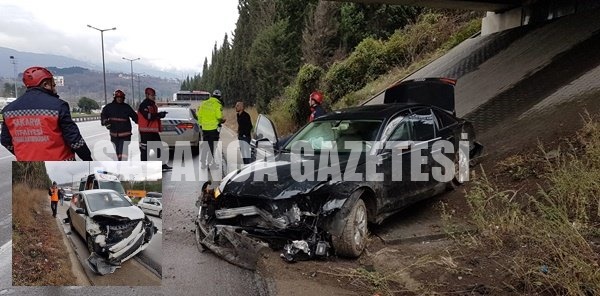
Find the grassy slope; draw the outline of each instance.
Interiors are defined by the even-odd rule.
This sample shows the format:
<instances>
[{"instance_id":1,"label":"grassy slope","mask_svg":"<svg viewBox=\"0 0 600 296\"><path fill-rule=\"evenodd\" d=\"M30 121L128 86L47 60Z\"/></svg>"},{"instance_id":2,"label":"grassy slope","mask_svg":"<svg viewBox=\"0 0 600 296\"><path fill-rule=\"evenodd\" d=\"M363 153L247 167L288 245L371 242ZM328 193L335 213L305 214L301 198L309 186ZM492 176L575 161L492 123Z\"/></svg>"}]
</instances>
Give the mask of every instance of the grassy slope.
<instances>
[{"instance_id":1,"label":"grassy slope","mask_svg":"<svg viewBox=\"0 0 600 296\"><path fill-rule=\"evenodd\" d=\"M23 184L15 184L13 188L12 206L13 210L13 285L18 286L67 286L76 284L75 277L71 270L71 263L67 252L60 231L51 214L47 192L40 190L33 190Z\"/></svg>"}]
</instances>

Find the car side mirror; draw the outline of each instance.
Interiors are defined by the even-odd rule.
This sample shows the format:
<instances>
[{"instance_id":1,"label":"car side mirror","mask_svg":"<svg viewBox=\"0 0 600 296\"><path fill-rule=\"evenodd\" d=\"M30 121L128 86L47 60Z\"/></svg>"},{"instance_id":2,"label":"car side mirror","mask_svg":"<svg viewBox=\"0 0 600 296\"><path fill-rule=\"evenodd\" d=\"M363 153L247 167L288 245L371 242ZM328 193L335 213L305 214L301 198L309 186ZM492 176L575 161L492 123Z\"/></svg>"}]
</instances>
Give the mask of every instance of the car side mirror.
<instances>
[{"instance_id":1,"label":"car side mirror","mask_svg":"<svg viewBox=\"0 0 600 296\"><path fill-rule=\"evenodd\" d=\"M85 214L85 210L82 208L78 208L74 211L78 214Z\"/></svg>"}]
</instances>

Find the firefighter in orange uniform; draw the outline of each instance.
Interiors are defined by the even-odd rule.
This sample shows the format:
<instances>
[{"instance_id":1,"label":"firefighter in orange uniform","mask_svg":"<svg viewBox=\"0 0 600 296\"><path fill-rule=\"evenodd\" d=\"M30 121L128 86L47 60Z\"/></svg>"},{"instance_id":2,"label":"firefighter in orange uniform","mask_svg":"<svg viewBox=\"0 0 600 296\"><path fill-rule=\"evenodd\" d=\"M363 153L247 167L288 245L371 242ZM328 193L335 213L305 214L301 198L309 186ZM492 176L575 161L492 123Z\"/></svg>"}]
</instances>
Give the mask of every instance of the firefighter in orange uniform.
<instances>
[{"instance_id":1,"label":"firefighter in orange uniform","mask_svg":"<svg viewBox=\"0 0 600 296\"><path fill-rule=\"evenodd\" d=\"M75 160L75 153L84 161L92 161L90 150L80 133L77 125L72 121L68 103L58 97L53 76L47 69L40 67L30 67L23 72L23 81L27 89L23 95L3 109L4 122L0 138L1 144L14 154L17 161L42 161L65 160Z\"/></svg>"},{"instance_id":2,"label":"firefighter in orange uniform","mask_svg":"<svg viewBox=\"0 0 600 296\"><path fill-rule=\"evenodd\" d=\"M166 116L167 112L158 112L158 108L155 102L156 96L156 91L152 88L149 87L145 89L145 95L146 97L139 106L137 116L138 114L138 126L140 134L140 145L141 161L147 161L148 153L148 142L156 141L161 142L161 138L159 133L161 130L161 119ZM160 158L161 151L165 148L156 150L157 158ZM166 164L166 163L162 167L164 171L172 168Z\"/></svg>"}]
</instances>

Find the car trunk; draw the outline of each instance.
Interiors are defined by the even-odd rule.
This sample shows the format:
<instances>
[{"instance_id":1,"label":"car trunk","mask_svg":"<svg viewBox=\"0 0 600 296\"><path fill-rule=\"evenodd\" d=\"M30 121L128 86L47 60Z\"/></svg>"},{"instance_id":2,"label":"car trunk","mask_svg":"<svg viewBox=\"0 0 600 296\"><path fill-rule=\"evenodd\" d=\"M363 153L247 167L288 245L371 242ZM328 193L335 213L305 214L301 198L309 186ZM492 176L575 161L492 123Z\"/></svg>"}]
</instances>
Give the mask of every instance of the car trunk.
<instances>
[{"instance_id":1,"label":"car trunk","mask_svg":"<svg viewBox=\"0 0 600 296\"><path fill-rule=\"evenodd\" d=\"M384 94L384 104L397 103L414 103L432 105L443 109L455 115L455 99L454 88L457 80L455 80L444 78L428 78L424 79L418 79L400 82L386 90Z\"/></svg>"}]
</instances>

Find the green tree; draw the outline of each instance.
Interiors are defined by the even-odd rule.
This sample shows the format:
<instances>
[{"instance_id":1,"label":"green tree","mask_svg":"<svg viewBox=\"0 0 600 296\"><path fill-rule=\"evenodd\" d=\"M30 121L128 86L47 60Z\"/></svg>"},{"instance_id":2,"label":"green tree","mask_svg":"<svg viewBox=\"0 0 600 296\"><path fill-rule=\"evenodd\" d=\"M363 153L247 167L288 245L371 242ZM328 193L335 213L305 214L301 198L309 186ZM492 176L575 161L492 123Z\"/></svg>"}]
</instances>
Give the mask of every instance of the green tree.
<instances>
[{"instance_id":1,"label":"green tree","mask_svg":"<svg viewBox=\"0 0 600 296\"><path fill-rule=\"evenodd\" d=\"M268 105L271 99L278 97L288 83L292 75L289 71L291 70L290 64L293 63L288 55L285 54L287 40L286 29L288 25L287 21L283 20L277 22L270 27L262 31L253 42L249 55L248 66L256 81L256 106L259 112L264 112L268 111Z\"/></svg>"},{"instance_id":2,"label":"green tree","mask_svg":"<svg viewBox=\"0 0 600 296\"><path fill-rule=\"evenodd\" d=\"M100 108L99 104L95 101L91 99L86 97L82 97L78 102L78 107L84 112L88 114L90 114L92 109L98 109Z\"/></svg>"}]
</instances>

